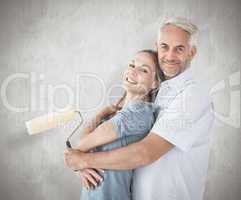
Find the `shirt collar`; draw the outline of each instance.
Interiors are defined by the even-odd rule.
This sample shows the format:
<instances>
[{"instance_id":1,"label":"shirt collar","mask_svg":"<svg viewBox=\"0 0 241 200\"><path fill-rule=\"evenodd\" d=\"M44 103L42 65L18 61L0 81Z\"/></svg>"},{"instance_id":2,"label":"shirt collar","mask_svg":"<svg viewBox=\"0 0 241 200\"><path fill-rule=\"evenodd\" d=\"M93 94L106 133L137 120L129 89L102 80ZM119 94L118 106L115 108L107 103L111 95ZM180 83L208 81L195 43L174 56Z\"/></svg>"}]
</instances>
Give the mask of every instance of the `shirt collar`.
<instances>
[{"instance_id":1,"label":"shirt collar","mask_svg":"<svg viewBox=\"0 0 241 200\"><path fill-rule=\"evenodd\" d=\"M192 74L190 68L190 67L188 68L183 72L175 77L165 81L161 84L165 84L163 85L167 84L170 87L178 88L184 86L185 82L191 79L192 79Z\"/></svg>"}]
</instances>

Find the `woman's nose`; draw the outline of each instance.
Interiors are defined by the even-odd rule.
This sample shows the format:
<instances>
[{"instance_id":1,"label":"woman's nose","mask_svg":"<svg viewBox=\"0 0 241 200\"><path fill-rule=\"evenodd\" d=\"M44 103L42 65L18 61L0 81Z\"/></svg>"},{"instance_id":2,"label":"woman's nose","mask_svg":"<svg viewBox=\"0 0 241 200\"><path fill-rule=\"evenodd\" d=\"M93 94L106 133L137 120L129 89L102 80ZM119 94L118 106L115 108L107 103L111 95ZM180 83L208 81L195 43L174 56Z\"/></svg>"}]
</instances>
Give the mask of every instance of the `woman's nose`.
<instances>
[{"instance_id":1,"label":"woman's nose","mask_svg":"<svg viewBox=\"0 0 241 200\"><path fill-rule=\"evenodd\" d=\"M129 73L133 76L137 76L137 69L135 68L131 68L128 73Z\"/></svg>"}]
</instances>

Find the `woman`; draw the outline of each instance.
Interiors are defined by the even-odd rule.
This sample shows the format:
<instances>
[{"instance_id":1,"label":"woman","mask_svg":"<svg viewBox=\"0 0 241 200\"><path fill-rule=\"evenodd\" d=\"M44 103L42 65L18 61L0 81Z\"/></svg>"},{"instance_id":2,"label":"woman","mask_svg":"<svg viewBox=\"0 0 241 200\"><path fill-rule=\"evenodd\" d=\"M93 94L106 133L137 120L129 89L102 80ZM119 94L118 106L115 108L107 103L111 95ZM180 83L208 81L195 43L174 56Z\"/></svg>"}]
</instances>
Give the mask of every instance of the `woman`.
<instances>
[{"instance_id":1,"label":"woman","mask_svg":"<svg viewBox=\"0 0 241 200\"><path fill-rule=\"evenodd\" d=\"M97 115L94 125L85 129L85 133L80 142L78 149L81 151L87 151L91 150L98 151L106 151L127 145L142 139L150 130L154 122L158 110L154 105L149 102L154 98L159 86L161 74L159 68L156 52L149 50L143 50L138 52L125 71L123 77L123 85L125 89L125 94L118 102L116 105L107 108ZM114 170L105 170L105 174L102 174L105 180L96 188L92 190L83 189L81 196L81 200L92 200L96 199L101 200L115 199L126 200L131 199L131 184L133 171L131 170L120 171ZM91 182L94 183L92 180L94 175L93 171L88 170L89 176L83 177L84 185L88 187ZM71 155L70 157L66 151L65 158L67 166L71 161Z\"/></svg>"}]
</instances>

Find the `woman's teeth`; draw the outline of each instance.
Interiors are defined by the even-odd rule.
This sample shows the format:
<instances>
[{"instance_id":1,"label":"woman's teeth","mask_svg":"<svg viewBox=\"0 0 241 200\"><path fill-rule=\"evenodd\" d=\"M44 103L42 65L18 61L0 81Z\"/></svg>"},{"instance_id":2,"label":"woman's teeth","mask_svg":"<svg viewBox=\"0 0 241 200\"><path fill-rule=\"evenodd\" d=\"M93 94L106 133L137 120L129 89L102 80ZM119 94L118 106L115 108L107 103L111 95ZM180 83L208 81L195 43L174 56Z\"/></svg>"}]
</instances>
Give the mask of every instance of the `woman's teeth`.
<instances>
[{"instance_id":1,"label":"woman's teeth","mask_svg":"<svg viewBox=\"0 0 241 200\"><path fill-rule=\"evenodd\" d=\"M127 77L126 79L127 81L128 82L132 84L136 84L138 83L133 80Z\"/></svg>"}]
</instances>

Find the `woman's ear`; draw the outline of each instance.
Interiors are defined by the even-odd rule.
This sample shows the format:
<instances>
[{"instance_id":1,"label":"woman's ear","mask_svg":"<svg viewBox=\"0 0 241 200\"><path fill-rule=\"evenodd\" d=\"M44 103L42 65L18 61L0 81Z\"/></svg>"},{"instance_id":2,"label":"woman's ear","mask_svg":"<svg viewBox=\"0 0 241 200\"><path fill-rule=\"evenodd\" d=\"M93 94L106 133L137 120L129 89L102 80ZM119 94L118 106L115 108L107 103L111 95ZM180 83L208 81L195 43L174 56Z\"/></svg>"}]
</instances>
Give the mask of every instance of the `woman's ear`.
<instances>
[{"instance_id":1,"label":"woman's ear","mask_svg":"<svg viewBox=\"0 0 241 200\"><path fill-rule=\"evenodd\" d=\"M160 81L158 80L154 80L156 81L153 81L151 89L155 89L159 87L160 83Z\"/></svg>"}]
</instances>

